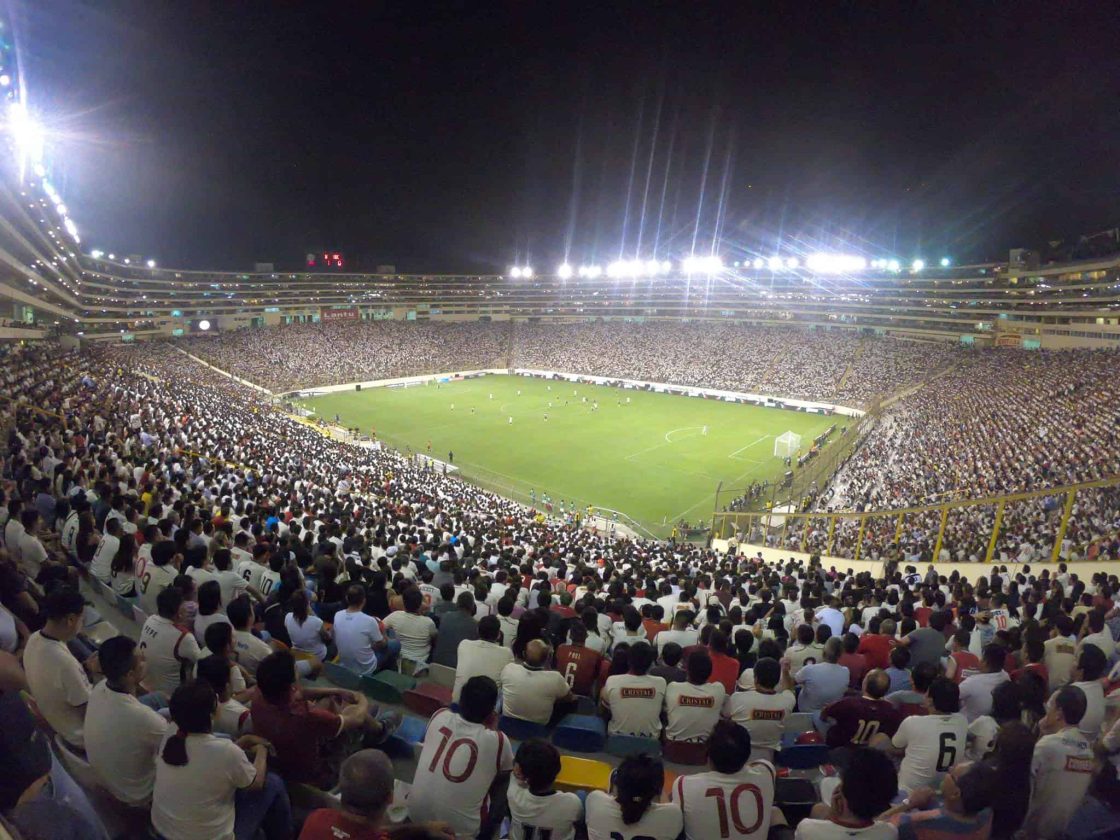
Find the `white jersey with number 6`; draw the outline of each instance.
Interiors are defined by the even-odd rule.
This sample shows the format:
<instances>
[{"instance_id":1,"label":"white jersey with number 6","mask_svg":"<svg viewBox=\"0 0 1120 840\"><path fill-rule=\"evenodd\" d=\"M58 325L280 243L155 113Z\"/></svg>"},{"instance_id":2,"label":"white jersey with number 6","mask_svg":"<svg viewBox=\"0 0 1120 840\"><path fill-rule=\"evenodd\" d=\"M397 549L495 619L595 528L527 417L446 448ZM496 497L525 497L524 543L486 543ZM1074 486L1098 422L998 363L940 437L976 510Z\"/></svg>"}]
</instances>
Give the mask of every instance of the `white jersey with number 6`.
<instances>
[{"instance_id":1,"label":"white jersey with number 6","mask_svg":"<svg viewBox=\"0 0 1120 840\"><path fill-rule=\"evenodd\" d=\"M686 840L752 840L766 837L769 830L775 791L775 769L769 761L750 761L737 774L725 774L713 771L679 777L671 789L670 798L683 812Z\"/></svg>"},{"instance_id":2,"label":"white jersey with number 6","mask_svg":"<svg viewBox=\"0 0 1120 840\"><path fill-rule=\"evenodd\" d=\"M906 750L900 766L898 781L899 788L908 792L926 784L937 790L944 775L952 765L964 759L969 725L962 713L944 715L909 716L903 720L892 740L894 748Z\"/></svg>"},{"instance_id":3,"label":"white jersey with number 6","mask_svg":"<svg viewBox=\"0 0 1120 840\"><path fill-rule=\"evenodd\" d=\"M512 770L513 755L509 740L503 733L491 730L480 724L471 723L448 709L442 709L430 719L407 804L412 822L446 821L458 837L473 837L477 835L488 806L488 791L497 774Z\"/></svg>"},{"instance_id":4,"label":"white jersey with number 6","mask_svg":"<svg viewBox=\"0 0 1120 840\"><path fill-rule=\"evenodd\" d=\"M507 796L510 817L509 840L572 840L575 836L575 823L582 819L584 805L575 793L555 791L547 795L535 795L515 778L511 778Z\"/></svg>"}]
</instances>

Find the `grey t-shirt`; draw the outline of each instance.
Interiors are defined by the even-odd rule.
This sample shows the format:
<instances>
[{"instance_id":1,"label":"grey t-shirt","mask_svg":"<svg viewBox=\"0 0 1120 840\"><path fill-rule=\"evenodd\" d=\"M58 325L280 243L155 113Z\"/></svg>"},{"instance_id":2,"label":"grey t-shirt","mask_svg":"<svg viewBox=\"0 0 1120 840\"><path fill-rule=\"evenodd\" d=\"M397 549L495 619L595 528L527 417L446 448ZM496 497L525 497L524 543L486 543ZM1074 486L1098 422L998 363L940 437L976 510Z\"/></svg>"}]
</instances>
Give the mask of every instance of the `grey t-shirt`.
<instances>
[{"instance_id":1,"label":"grey t-shirt","mask_svg":"<svg viewBox=\"0 0 1120 840\"><path fill-rule=\"evenodd\" d=\"M916 629L909 634L909 650L911 654L911 668L924 663L932 664L936 666L944 655L946 639L943 633L930 627Z\"/></svg>"}]
</instances>

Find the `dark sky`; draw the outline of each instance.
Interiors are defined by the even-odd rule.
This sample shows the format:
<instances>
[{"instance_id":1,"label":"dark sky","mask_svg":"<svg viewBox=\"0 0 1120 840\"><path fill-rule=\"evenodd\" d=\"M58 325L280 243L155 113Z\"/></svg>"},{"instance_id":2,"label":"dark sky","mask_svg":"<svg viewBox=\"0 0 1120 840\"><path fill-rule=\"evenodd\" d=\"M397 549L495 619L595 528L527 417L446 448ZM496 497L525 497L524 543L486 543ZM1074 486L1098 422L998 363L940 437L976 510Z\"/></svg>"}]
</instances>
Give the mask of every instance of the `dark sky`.
<instances>
[{"instance_id":1,"label":"dark sky","mask_svg":"<svg viewBox=\"0 0 1120 840\"><path fill-rule=\"evenodd\" d=\"M1114 2L758 2L438 3L140 0L10 0L29 98L60 137L51 145L57 184L90 247L156 257L163 265L241 269L258 259L291 266L310 247L340 249L362 268L390 262L405 270L502 271L518 260L551 270L566 254L573 263L635 255L669 257L716 248L728 260L754 249L795 253L824 248L861 248L867 256L1005 258L1007 248L1120 225L1120 15Z\"/></svg>"}]
</instances>

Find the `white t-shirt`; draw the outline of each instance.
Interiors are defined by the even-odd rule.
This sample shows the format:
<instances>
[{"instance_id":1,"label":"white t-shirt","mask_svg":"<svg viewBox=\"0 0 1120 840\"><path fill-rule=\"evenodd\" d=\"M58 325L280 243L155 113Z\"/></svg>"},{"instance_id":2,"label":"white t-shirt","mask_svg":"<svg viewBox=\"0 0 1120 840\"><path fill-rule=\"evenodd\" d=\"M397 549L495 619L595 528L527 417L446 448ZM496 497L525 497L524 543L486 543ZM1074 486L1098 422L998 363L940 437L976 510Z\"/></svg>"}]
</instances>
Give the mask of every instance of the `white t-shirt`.
<instances>
[{"instance_id":1,"label":"white t-shirt","mask_svg":"<svg viewBox=\"0 0 1120 840\"><path fill-rule=\"evenodd\" d=\"M1075 682L1071 684L1081 689L1085 695L1087 704L1085 713L1078 725L1079 731L1091 742L1096 741L1100 736L1100 731L1105 719L1105 699L1103 686L1100 681L1093 681Z\"/></svg>"},{"instance_id":2,"label":"white t-shirt","mask_svg":"<svg viewBox=\"0 0 1120 840\"><path fill-rule=\"evenodd\" d=\"M71 511L64 523L61 532L60 540L65 551L70 555L76 558L77 554L77 538L80 527L79 516L76 511Z\"/></svg>"},{"instance_id":3,"label":"white t-shirt","mask_svg":"<svg viewBox=\"0 0 1120 840\"><path fill-rule=\"evenodd\" d=\"M383 639L377 619L360 611L353 612L342 609L335 614L333 628L334 640L338 650L339 664L360 674L372 673L377 668L378 658L372 646Z\"/></svg>"},{"instance_id":4,"label":"white t-shirt","mask_svg":"<svg viewBox=\"0 0 1120 840\"><path fill-rule=\"evenodd\" d=\"M261 571L257 581L257 587L262 596L267 597L280 582L280 574L266 567L261 567Z\"/></svg>"},{"instance_id":5,"label":"white t-shirt","mask_svg":"<svg viewBox=\"0 0 1120 840\"><path fill-rule=\"evenodd\" d=\"M453 701L457 702L463 685L469 679L475 676L487 676L496 681L499 691L503 691L502 672L505 667L513 662L513 655L510 649L500 644L479 639L461 641L457 651L457 661L453 693Z\"/></svg>"},{"instance_id":6,"label":"white t-shirt","mask_svg":"<svg viewBox=\"0 0 1120 840\"><path fill-rule=\"evenodd\" d=\"M24 533L24 529L20 520L17 516L8 520L4 527L4 541L12 560L18 563L22 559L21 554L21 540Z\"/></svg>"},{"instance_id":7,"label":"white t-shirt","mask_svg":"<svg viewBox=\"0 0 1120 840\"><path fill-rule=\"evenodd\" d=\"M650 737L659 737L662 728L660 715L667 688L664 678L649 675L641 676L625 674L610 676L606 681L601 696L610 710L611 716L608 726L610 734L623 734Z\"/></svg>"},{"instance_id":8,"label":"white t-shirt","mask_svg":"<svg viewBox=\"0 0 1120 840\"><path fill-rule=\"evenodd\" d=\"M407 803L408 811L413 822L446 821L458 837L474 837L480 829L482 813L487 803L489 788L498 774L511 771L513 766L513 755L509 740L503 733L488 729L482 724L471 723L447 709L441 709L430 719Z\"/></svg>"},{"instance_id":9,"label":"white t-shirt","mask_svg":"<svg viewBox=\"0 0 1120 840\"><path fill-rule=\"evenodd\" d=\"M992 693L997 686L1011 679L1005 670L991 673L978 673L968 677L962 681L959 687L961 710L968 722L975 720L979 716L990 713L992 706Z\"/></svg>"},{"instance_id":10,"label":"white t-shirt","mask_svg":"<svg viewBox=\"0 0 1120 840\"><path fill-rule=\"evenodd\" d=\"M989 715L982 715L969 724L968 731L969 744L966 750L965 758L970 761L980 761L993 749L1000 727L994 718Z\"/></svg>"},{"instance_id":11,"label":"white t-shirt","mask_svg":"<svg viewBox=\"0 0 1120 840\"><path fill-rule=\"evenodd\" d=\"M16 624L14 615L4 606L0 604L0 649L13 654L19 645L19 632Z\"/></svg>"},{"instance_id":12,"label":"white t-shirt","mask_svg":"<svg viewBox=\"0 0 1120 840\"><path fill-rule=\"evenodd\" d=\"M145 621L140 634L139 647L143 650L147 666L146 684L154 690L170 696L192 669L200 654L200 648L195 638L189 631L158 615L152 615Z\"/></svg>"},{"instance_id":13,"label":"white t-shirt","mask_svg":"<svg viewBox=\"0 0 1120 840\"><path fill-rule=\"evenodd\" d=\"M589 840L647 840L674 840L681 832L683 825L682 811L673 803L651 804L640 820L627 826L623 821L620 808L614 797L600 790L592 790L586 798L586 821Z\"/></svg>"},{"instance_id":14,"label":"white t-shirt","mask_svg":"<svg viewBox=\"0 0 1120 840\"><path fill-rule=\"evenodd\" d=\"M157 751L171 724L154 710L141 703L135 696L111 689L104 680L93 687L86 712L85 747L89 761L102 783L118 800L138 807L150 801L155 779Z\"/></svg>"},{"instance_id":15,"label":"white t-shirt","mask_svg":"<svg viewBox=\"0 0 1120 840\"><path fill-rule=\"evenodd\" d=\"M393 629L401 643L401 657L418 662L427 662L431 649L431 642L438 630L430 617L401 610L397 610L389 614L384 621L384 626L388 629Z\"/></svg>"},{"instance_id":16,"label":"white t-shirt","mask_svg":"<svg viewBox=\"0 0 1120 840\"><path fill-rule=\"evenodd\" d=\"M235 572L246 584L255 588L260 589L260 578L266 567L255 561L250 556L238 562L236 553L239 549L233 549L234 555L232 560L235 565Z\"/></svg>"},{"instance_id":17,"label":"white t-shirt","mask_svg":"<svg viewBox=\"0 0 1120 840\"><path fill-rule=\"evenodd\" d=\"M662 654L664 646L671 642L677 643L682 649L697 644L699 639L699 631L691 629L679 630L665 630L658 632L654 639L654 643L656 647L658 656Z\"/></svg>"},{"instance_id":18,"label":"white t-shirt","mask_svg":"<svg viewBox=\"0 0 1120 840\"><path fill-rule=\"evenodd\" d=\"M509 840L543 840L547 837L551 840L572 840L575 836L575 823L583 817L583 803L575 793L558 791L542 796L534 795L527 786L522 786L515 778L511 778L507 794L510 818Z\"/></svg>"},{"instance_id":19,"label":"white t-shirt","mask_svg":"<svg viewBox=\"0 0 1120 840\"><path fill-rule=\"evenodd\" d=\"M684 828L687 840L711 840L717 838L732 840L755 840L766 837L770 828L771 812L774 800L776 771L769 761L750 761L737 774L725 774L714 771L679 776L670 791L670 801L683 810Z\"/></svg>"},{"instance_id":20,"label":"white t-shirt","mask_svg":"<svg viewBox=\"0 0 1120 840\"><path fill-rule=\"evenodd\" d=\"M560 672L549 670L533 670L520 663L512 662L503 667L501 674L503 713L508 716L547 725L552 715L555 701L568 695L571 689Z\"/></svg>"},{"instance_id":21,"label":"white t-shirt","mask_svg":"<svg viewBox=\"0 0 1120 840\"><path fill-rule=\"evenodd\" d=\"M169 840L197 840L204 837L216 840L231 840L234 836L235 810L235 792L252 784L256 774L254 766L242 750L231 741L211 734L193 734L186 737L187 764L182 766L171 765L157 757L151 815L152 823L159 833Z\"/></svg>"},{"instance_id":22,"label":"white t-shirt","mask_svg":"<svg viewBox=\"0 0 1120 840\"><path fill-rule=\"evenodd\" d=\"M176 567L171 563L159 566L152 562L145 564L143 572L137 579L137 589L140 594L140 607L146 613L153 616L157 611L157 597L161 591L171 585L178 574Z\"/></svg>"},{"instance_id":23,"label":"white t-shirt","mask_svg":"<svg viewBox=\"0 0 1120 840\"><path fill-rule=\"evenodd\" d=\"M1081 803L1092 779L1094 759L1090 743L1076 727L1068 727L1060 732L1041 737L1035 745L1031 765L1031 799L1024 825L1029 827L1030 836L1048 838L1062 835L1070 819Z\"/></svg>"},{"instance_id":24,"label":"white t-shirt","mask_svg":"<svg viewBox=\"0 0 1120 840\"><path fill-rule=\"evenodd\" d=\"M897 840L898 834L896 826L886 822L875 822L863 827L854 826L828 819L823 820L807 818L799 823L794 835L794 840L857 840Z\"/></svg>"},{"instance_id":25,"label":"white t-shirt","mask_svg":"<svg viewBox=\"0 0 1120 840\"><path fill-rule=\"evenodd\" d=\"M228 606L236 597L247 592L249 583L233 569L219 571L215 570L214 575L220 585L222 605Z\"/></svg>"},{"instance_id":26,"label":"white t-shirt","mask_svg":"<svg viewBox=\"0 0 1120 840\"><path fill-rule=\"evenodd\" d=\"M944 775L952 765L964 759L969 725L962 713L913 715L904 718L892 739L893 747L906 750L900 766L898 781L899 788L909 792L925 784L937 790Z\"/></svg>"},{"instance_id":27,"label":"white t-shirt","mask_svg":"<svg viewBox=\"0 0 1120 840\"><path fill-rule=\"evenodd\" d=\"M1049 681L1048 689L1052 692L1069 681L1076 661L1076 646L1071 637L1058 637L1050 638L1044 642L1044 653L1043 662L1047 668Z\"/></svg>"},{"instance_id":28,"label":"white t-shirt","mask_svg":"<svg viewBox=\"0 0 1120 840\"><path fill-rule=\"evenodd\" d=\"M223 623L230 624L229 620L224 611L219 610L210 615L197 614L194 619L193 628L194 635L200 646L205 645L205 632L211 625Z\"/></svg>"},{"instance_id":29,"label":"white t-shirt","mask_svg":"<svg viewBox=\"0 0 1120 840\"><path fill-rule=\"evenodd\" d=\"M49 558L47 552L38 537L25 531L20 537L20 558L23 563L38 567Z\"/></svg>"},{"instance_id":30,"label":"white t-shirt","mask_svg":"<svg viewBox=\"0 0 1120 840\"><path fill-rule=\"evenodd\" d=\"M235 740L240 737L248 731L250 720L250 709L232 697L223 703L219 703L217 716L214 720L213 727L214 732L224 734Z\"/></svg>"},{"instance_id":31,"label":"white t-shirt","mask_svg":"<svg viewBox=\"0 0 1120 840\"><path fill-rule=\"evenodd\" d=\"M325 623L317 616L310 612L301 625L292 612L285 614L284 624L292 643L292 648L309 653L315 656L321 661L325 659L327 654L327 648L320 634Z\"/></svg>"},{"instance_id":32,"label":"white t-shirt","mask_svg":"<svg viewBox=\"0 0 1120 840\"><path fill-rule=\"evenodd\" d=\"M82 666L63 642L45 637L40 630L29 637L24 653L23 665L30 692L50 726L69 743L78 747L84 747L84 717L91 690L91 685Z\"/></svg>"},{"instance_id":33,"label":"white t-shirt","mask_svg":"<svg viewBox=\"0 0 1120 840\"><path fill-rule=\"evenodd\" d=\"M665 739L673 741L706 741L719 720L726 696L726 688L719 682L696 685L686 682L674 682L667 685L665 699L668 722L665 731Z\"/></svg>"},{"instance_id":34,"label":"white t-shirt","mask_svg":"<svg viewBox=\"0 0 1120 840\"><path fill-rule=\"evenodd\" d=\"M793 711L796 701L793 692L787 690L773 693L764 693L756 690L736 692L726 698L723 712L726 717L747 729L751 737L753 756L759 750L767 750L772 755L780 746L786 720Z\"/></svg>"},{"instance_id":35,"label":"white t-shirt","mask_svg":"<svg viewBox=\"0 0 1120 840\"><path fill-rule=\"evenodd\" d=\"M92 574L104 583L109 584L111 580L111 565L120 547L120 539L107 533L102 536L95 550L91 563L90 570Z\"/></svg>"},{"instance_id":36,"label":"white t-shirt","mask_svg":"<svg viewBox=\"0 0 1120 840\"><path fill-rule=\"evenodd\" d=\"M233 647L237 654L238 661L249 673L254 674L261 661L273 652L273 648L268 644L248 631L234 629L233 635Z\"/></svg>"}]
</instances>

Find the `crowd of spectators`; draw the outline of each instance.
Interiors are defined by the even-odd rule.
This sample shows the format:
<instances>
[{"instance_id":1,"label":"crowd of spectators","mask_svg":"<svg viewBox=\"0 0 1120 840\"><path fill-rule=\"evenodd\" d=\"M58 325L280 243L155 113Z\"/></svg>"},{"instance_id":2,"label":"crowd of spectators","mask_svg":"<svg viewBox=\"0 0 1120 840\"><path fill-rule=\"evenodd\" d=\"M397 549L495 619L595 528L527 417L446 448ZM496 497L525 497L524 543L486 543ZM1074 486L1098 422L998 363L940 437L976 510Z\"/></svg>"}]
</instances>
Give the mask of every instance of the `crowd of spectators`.
<instances>
[{"instance_id":1,"label":"crowd of spectators","mask_svg":"<svg viewBox=\"0 0 1120 840\"><path fill-rule=\"evenodd\" d=\"M877 575L679 545L598 537L396 455L335 442L260 401L258 395L162 344L69 353L49 346L8 349L3 373L8 389L0 530L0 813L15 832L35 836L98 836L77 797L50 775L50 756L18 691L24 690L62 748L84 756L104 789L168 840L259 836L319 838L380 836L394 798L392 767L380 750L401 720L397 712L372 707L364 695L316 680L328 656L358 676L396 666L418 675L435 666L455 668L455 704L431 717L405 807L421 837L493 837L506 815L513 840L528 840L538 830L599 838L759 837L795 821L797 837L920 837L1105 836L1120 824L1116 762L1120 754L1120 579L1099 572L1084 580L1066 567L995 568L972 579L891 564ZM707 744L708 769L679 777L659 804L666 777L661 757L646 753L621 762L609 787L580 800L555 791L561 756L546 740L524 740L517 752L491 724L499 699L504 715L546 727L574 709L583 697L596 704L610 734ZM796 714L824 741L840 780L804 820L791 820L778 803L775 767ZM95 578L148 613L137 638L92 639L82 579Z\"/></svg>"}]
</instances>

